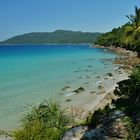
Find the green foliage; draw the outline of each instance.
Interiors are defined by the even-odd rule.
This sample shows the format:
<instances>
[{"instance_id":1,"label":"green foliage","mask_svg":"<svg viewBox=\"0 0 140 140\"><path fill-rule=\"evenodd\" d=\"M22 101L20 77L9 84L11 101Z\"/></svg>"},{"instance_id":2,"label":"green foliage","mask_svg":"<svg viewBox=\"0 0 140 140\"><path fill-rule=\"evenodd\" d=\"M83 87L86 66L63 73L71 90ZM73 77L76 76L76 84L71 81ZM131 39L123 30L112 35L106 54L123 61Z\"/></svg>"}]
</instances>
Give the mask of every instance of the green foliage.
<instances>
[{"instance_id":1,"label":"green foliage","mask_svg":"<svg viewBox=\"0 0 140 140\"><path fill-rule=\"evenodd\" d=\"M127 49L137 51L139 54L140 52L140 8L136 7L135 8L135 15L133 15L127 16L130 21L130 22L127 23L121 27L120 27L116 29L114 29L110 32L106 33L101 36L99 36L95 42L95 44L107 46L123 47Z\"/></svg>"},{"instance_id":2,"label":"green foliage","mask_svg":"<svg viewBox=\"0 0 140 140\"><path fill-rule=\"evenodd\" d=\"M138 140L136 139L140 138L140 123L137 123L135 124L130 117L126 117L122 120L125 122L127 131L128 133L127 140Z\"/></svg>"},{"instance_id":3,"label":"green foliage","mask_svg":"<svg viewBox=\"0 0 140 140\"><path fill-rule=\"evenodd\" d=\"M94 112L93 115L89 116L91 118L88 118L89 122L88 125L90 128L94 128L100 123L100 119L104 117L108 117L107 118L109 117L109 112L110 114L111 110L109 106L109 104L107 104L103 109L99 109Z\"/></svg>"},{"instance_id":4,"label":"green foliage","mask_svg":"<svg viewBox=\"0 0 140 140\"><path fill-rule=\"evenodd\" d=\"M126 129L128 133L128 140L138 140L136 139L140 138L140 125L139 121L140 105L140 68L138 65L138 67L134 69L128 80L125 80L118 83L118 87L114 90L114 94L120 97L115 102L115 99L112 103L115 105L116 109L123 110L127 116L124 120L126 123Z\"/></svg>"},{"instance_id":5,"label":"green foliage","mask_svg":"<svg viewBox=\"0 0 140 140\"><path fill-rule=\"evenodd\" d=\"M15 139L16 140L59 140L62 134L66 129L66 125L67 127L69 124L69 120L68 116L65 115L63 110L56 104L51 101L46 103L41 104L37 107L33 107L31 113L27 114L22 121L22 125L20 129L16 131L14 135Z\"/></svg>"},{"instance_id":6,"label":"green foliage","mask_svg":"<svg viewBox=\"0 0 140 140\"><path fill-rule=\"evenodd\" d=\"M101 35L101 33L94 33L75 31L70 31L60 30L56 30L58 31L50 32L37 32L25 34L16 36L2 42L0 42L2 44L75 44L90 43L94 43L97 37Z\"/></svg>"},{"instance_id":7,"label":"green foliage","mask_svg":"<svg viewBox=\"0 0 140 140\"><path fill-rule=\"evenodd\" d=\"M130 76L129 79L125 80L122 81L118 83L118 87L116 87L115 91L114 89L114 94L122 98L125 98L130 100L130 102L140 102L140 67L136 68Z\"/></svg>"}]
</instances>

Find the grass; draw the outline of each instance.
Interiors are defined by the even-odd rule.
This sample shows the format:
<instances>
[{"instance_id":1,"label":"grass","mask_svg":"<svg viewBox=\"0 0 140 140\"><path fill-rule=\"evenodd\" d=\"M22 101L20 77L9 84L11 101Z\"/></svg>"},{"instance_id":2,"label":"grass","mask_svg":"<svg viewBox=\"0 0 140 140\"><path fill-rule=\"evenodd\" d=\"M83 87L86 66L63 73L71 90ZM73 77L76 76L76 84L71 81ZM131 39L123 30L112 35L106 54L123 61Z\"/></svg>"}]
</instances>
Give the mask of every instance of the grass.
<instances>
[{"instance_id":1,"label":"grass","mask_svg":"<svg viewBox=\"0 0 140 140\"><path fill-rule=\"evenodd\" d=\"M22 123L21 128L14 132L14 139L17 140L57 140L61 138L61 137L65 130L66 132L67 127L70 123L69 118L60 107L59 105L52 101L46 101L38 106L36 106L32 107L32 111L30 113L26 114L22 121Z\"/></svg>"}]
</instances>

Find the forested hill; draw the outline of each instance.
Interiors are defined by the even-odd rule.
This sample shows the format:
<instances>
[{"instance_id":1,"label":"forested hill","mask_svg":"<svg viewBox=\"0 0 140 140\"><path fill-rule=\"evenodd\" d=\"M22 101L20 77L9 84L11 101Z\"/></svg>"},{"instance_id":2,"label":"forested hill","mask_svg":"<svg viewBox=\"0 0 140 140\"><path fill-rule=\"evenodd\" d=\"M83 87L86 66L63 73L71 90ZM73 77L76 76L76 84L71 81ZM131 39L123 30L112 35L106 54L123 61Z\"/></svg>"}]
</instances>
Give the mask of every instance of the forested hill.
<instances>
[{"instance_id":1,"label":"forested hill","mask_svg":"<svg viewBox=\"0 0 140 140\"><path fill-rule=\"evenodd\" d=\"M16 36L6 40L2 42L0 42L0 44L83 44L94 43L97 37L98 37L102 34L101 33L97 33L83 32L77 31L61 30L57 30L53 32L37 32L29 33L21 35Z\"/></svg>"}]
</instances>

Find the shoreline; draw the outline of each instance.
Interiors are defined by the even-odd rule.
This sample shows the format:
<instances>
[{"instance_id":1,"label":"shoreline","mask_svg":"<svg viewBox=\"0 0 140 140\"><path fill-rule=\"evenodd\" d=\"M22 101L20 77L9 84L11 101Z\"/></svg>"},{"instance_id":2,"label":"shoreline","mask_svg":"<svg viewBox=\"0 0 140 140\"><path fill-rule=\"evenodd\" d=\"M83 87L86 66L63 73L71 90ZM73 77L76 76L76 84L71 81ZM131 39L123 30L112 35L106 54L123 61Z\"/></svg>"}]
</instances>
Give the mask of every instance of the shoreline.
<instances>
[{"instance_id":1,"label":"shoreline","mask_svg":"<svg viewBox=\"0 0 140 140\"><path fill-rule=\"evenodd\" d=\"M114 89L117 87L117 83L123 80L128 79L130 74L135 66L140 63L140 59L137 57L137 53L135 52L130 51L123 48L117 47L118 48L112 47L114 48L110 48L103 46L91 46L89 47L97 48L101 48L108 49L104 51L110 50L116 53L117 55L117 56L113 62L109 62L118 65L118 74L114 75L117 76L113 79L109 79L109 85L106 87L104 87L105 91L105 93L101 94L97 94L92 96L86 97L84 98L90 98L90 100L86 103L81 104L73 106L73 105L67 108L66 112L71 113L71 112L74 114L75 120L80 121L78 120L84 119L88 116L89 112L93 113L96 110L103 107L108 104L111 104L112 99L116 99L117 98L113 93ZM112 84L113 80L116 83ZM121 70L121 74L120 72ZM89 92L88 90L87 92ZM96 99L93 99L94 98Z\"/></svg>"},{"instance_id":2,"label":"shoreline","mask_svg":"<svg viewBox=\"0 0 140 140\"><path fill-rule=\"evenodd\" d=\"M107 93L108 94L103 95L97 102L96 100L96 103L92 109L91 107L92 112L93 112L98 109L101 108L102 108L109 103L110 104L111 104L112 99L116 99L115 95L113 93L114 90L117 86L117 82L127 79L128 79L130 74L135 66L140 63L140 60L137 55L138 55L137 52L132 52L134 51L127 50L123 48L117 47L109 47L94 45L96 46L91 46L95 48L100 48L107 49L113 51L118 54L118 57L114 60L113 64L119 64L120 66L123 70L123 76L125 77L120 76L120 77L119 81L116 81L116 84L112 85L111 86L110 88L106 89ZM89 108L90 108L91 104L93 107L93 103L91 103L86 107Z\"/></svg>"},{"instance_id":3,"label":"shoreline","mask_svg":"<svg viewBox=\"0 0 140 140\"><path fill-rule=\"evenodd\" d=\"M117 69L117 74L114 74L114 72L112 77L109 77L108 75L108 79L104 79L107 78L102 76L103 84L105 84L104 87L105 93L89 93L93 90L89 89L87 90L82 94L78 94L72 95L74 99L74 103L73 100L72 98L72 102L64 102L67 104L66 108L67 106L66 112L68 112L73 114L76 116L74 116L76 120L81 120L86 118L89 113L89 112L93 112L92 113L97 109L102 107L111 102L112 98L116 98L112 93L116 86L117 86L117 82L121 81L127 78L128 78L129 75L124 69L121 65L123 64L121 63L114 63L116 60L112 61L114 62L110 61L108 62L110 63L117 64L116 67L117 68L116 70L114 69L115 72ZM98 80L98 87L100 84L100 80L102 79L96 79ZM123 49L123 53L125 54L129 53L126 51L126 53ZM120 57L122 52L120 50ZM128 55L125 56L128 57ZM112 72L112 71L113 70L109 71ZM121 73L118 72L122 71L121 72ZM132 70L131 68L130 71ZM117 56L119 56L118 54ZM84 97L83 95L84 93ZM113 52L113 49L112 50ZM73 105L70 105L71 104Z\"/></svg>"}]
</instances>

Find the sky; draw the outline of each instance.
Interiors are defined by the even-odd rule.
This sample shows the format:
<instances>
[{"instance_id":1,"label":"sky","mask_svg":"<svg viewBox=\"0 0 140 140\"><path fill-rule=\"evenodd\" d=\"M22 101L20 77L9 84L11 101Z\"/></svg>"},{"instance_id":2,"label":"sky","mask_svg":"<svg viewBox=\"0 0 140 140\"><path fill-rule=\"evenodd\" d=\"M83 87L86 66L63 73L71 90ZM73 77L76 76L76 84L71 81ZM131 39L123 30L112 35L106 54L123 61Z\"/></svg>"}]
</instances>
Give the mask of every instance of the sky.
<instances>
[{"instance_id":1,"label":"sky","mask_svg":"<svg viewBox=\"0 0 140 140\"><path fill-rule=\"evenodd\" d=\"M89 32L106 32L111 30L112 28L121 26L128 21L125 15L133 14L135 5L140 7L140 0L0 0L0 41L4 40L10 37L21 34L32 32L49 32L60 29L69 30Z\"/></svg>"}]
</instances>

